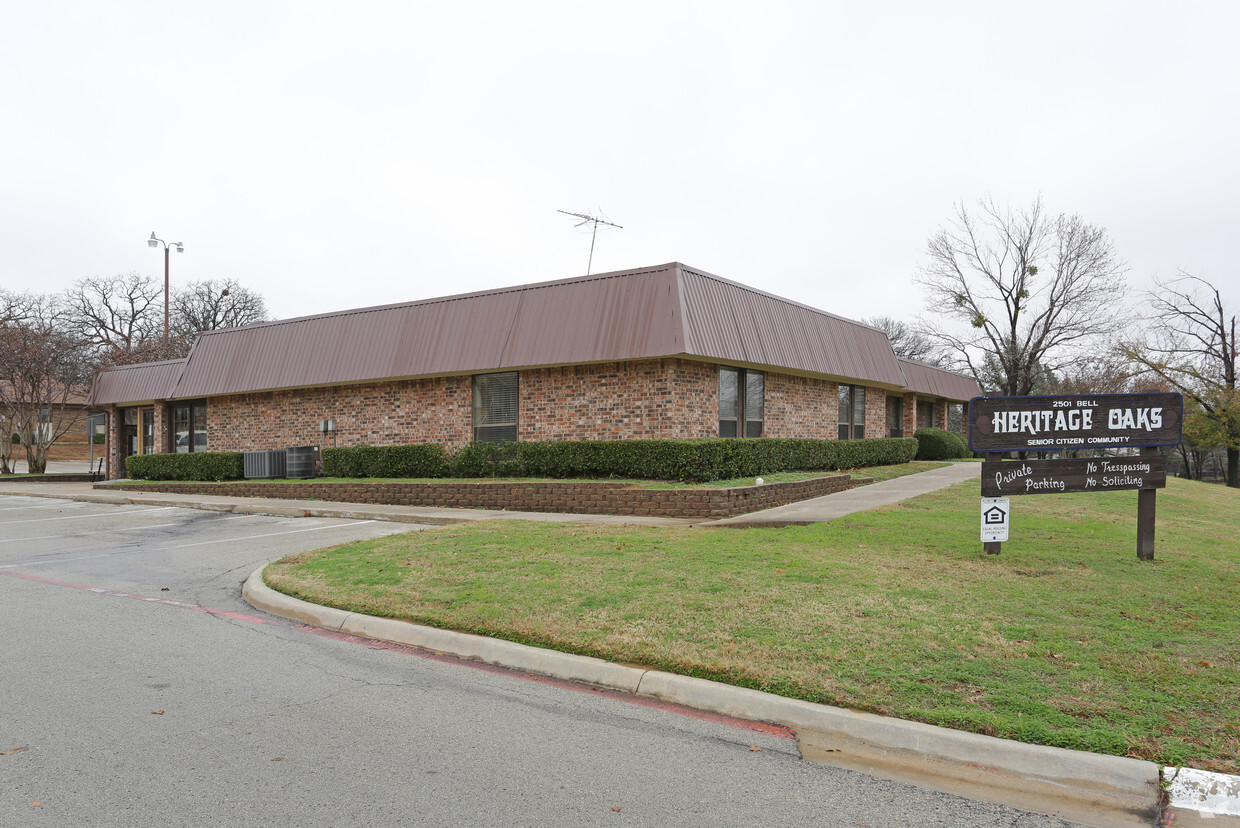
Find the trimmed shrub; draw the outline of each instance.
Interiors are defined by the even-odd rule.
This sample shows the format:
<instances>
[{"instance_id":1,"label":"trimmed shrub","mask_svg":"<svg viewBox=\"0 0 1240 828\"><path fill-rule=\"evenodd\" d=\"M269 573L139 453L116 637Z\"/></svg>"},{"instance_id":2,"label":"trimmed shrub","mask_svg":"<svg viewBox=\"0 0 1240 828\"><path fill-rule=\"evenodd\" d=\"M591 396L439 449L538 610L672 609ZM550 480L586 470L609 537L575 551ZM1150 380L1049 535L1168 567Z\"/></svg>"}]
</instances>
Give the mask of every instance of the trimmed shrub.
<instances>
[{"instance_id":1,"label":"trimmed shrub","mask_svg":"<svg viewBox=\"0 0 1240 828\"><path fill-rule=\"evenodd\" d=\"M628 478L704 482L788 471L825 471L904 463L918 455L919 441L912 438L885 438L858 440L835 440L772 438L732 439L710 438L687 440L473 442L449 456L442 445L364 446L325 449L321 452L324 476L363 478L435 478L449 475L468 478L536 477L559 479L576 478ZM157 480L216 480L242 478L242 454L138 455L129 459L129 475L134 478ZM204 470L195 465L210 457L230 457L229 466Z\"/></svg>"},{"instance_id":2,"label":"trimmed shrub","mask_svg":"<svg viewBox=\"0 0 1240 828\"><path fill-rule=\"evenodd\" d=\"M972 454L965 439L962 435L936 428L922 428L915 432L914 437L918 444L916 460L945 460L972 457Z\"/></svg>"},{"instance_id":3,"label":"trimmed shrub","mask_svg":"<svg viewBox=\"0 0 1240 828\"><path fill-rule=\"evenodd\" d=\"M323 449L322 454L323 475L330 477L382 478L417 478L445 476L449 470L448 456L444 446L437 444L414 444L394 446L361 446Z\"/></svg>"},{"instance_id":4,"label":"trimmed shrub","mask_svg":"<svg viewBox=\"0 0 1240 828\"><path fill-rule=\"evenodd\" d=\"M918 445L914 438L886 438L848 441L772 438L736 439L709 438L688 440L554 441L550 442L472 443L460 449L452 459L452 474L462 477L499 477L602 478L611 477L678 480L696 482L746 477L792 470L833 470L908 462L915 457Z\"/></svg>"},{"instance_id":5,"label":"trimmed shrub","mask_svg":"<svg viewBox=\"0 0 1240 828\"><path fill-rule=\"evenodd\" d=\"M243 455L239 452L197 452L141 455L133 455L126 458L125 463L126 472L129 478L145 480L207 481L218 481L240 479L244 477Z\"/></svg>"}]
</instances>

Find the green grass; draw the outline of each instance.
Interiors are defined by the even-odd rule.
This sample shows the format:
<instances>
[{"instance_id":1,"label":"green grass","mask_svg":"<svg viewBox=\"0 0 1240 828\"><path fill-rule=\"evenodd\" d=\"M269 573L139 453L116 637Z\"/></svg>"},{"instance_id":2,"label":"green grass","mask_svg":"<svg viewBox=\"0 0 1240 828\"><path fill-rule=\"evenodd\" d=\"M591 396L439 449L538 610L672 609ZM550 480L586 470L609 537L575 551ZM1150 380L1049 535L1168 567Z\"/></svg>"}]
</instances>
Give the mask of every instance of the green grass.
<instances>
[{"instance_id":1,"label":"green grass","mask_svg":"<svg viewBox=\"0 0 1240 828\"><path fill-rule=\"evenodd\" d=\"M885 508L813 526L741 530L492 522L429 530L297 555L268 567L266 579L273 588L319 603L694 675L800 698L1013 739L1236 773L1240 719L1240 546L1237 542L1240 491L1172 479L1159 495L1156 561L1138 562L1135 552L1136 492L1059 495L1013 499L1012 538L999 556L985 556L980 545L977 483L966 483Z\"/></svg>"}]
</instances>

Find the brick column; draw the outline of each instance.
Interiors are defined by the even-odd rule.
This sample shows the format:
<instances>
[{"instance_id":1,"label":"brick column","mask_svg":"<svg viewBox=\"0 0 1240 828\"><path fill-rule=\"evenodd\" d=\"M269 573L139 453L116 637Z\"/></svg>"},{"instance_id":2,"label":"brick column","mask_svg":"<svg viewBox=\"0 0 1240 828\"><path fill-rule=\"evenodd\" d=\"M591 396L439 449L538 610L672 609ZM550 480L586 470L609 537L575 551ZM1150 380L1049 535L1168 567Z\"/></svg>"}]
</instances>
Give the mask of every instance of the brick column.
<instances>
[{"instance_id":1,"label":"brick column","mask_svg":"<svg viewBox=\"0 0 1240 828\"><path fill-rule=\"evenodd\" d=\"M887 436L886 421L886 392L882 389L867 387L866 392L865 423L865 434L866 438Z\"/></svg>"},{"instance_id":2,"label":"brick column","mask_svg":"<svg viewBox=\"0 0 1240 828\"><path fill-rule=\"evenodd\" d=\"M123 449L121 437L121 428L119 410L115 405L109 405L106 410L107 417L105 445L106 457L106 475L108 479L118 479L122 476L120 471Z\"/></svg>"}]
</instances>

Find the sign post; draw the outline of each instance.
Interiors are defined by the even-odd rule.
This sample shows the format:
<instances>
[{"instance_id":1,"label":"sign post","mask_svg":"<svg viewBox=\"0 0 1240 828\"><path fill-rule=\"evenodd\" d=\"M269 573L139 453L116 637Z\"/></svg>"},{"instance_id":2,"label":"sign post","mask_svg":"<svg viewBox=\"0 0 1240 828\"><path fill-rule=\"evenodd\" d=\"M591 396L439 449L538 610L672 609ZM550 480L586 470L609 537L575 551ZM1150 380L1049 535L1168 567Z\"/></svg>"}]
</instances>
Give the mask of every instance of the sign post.
<instances>
[{"instance_id":1,"label":"sign post","mask_svg":"<svg viewBox=\"0 0 1240 828\"><path fill-rule=\"evenodd\" d=\"M969 435L971 449L989 454L982 469L982 500L1016 495L1125 490L1138 490L1137 552L1139 560L1153 560L1156 490L1166 486L1166 466L1156 448L1180 443L1184 402L1179 394L1154 393L1082 396L973 398L969 406ZM1006 461L999 459L1005 451L1038 452L1119 447L1141 449L1140 455L1040 460ZM987 539L983 521L983 538L987 554L999 554L999 542Z\"/></svg>"}]
</instances>

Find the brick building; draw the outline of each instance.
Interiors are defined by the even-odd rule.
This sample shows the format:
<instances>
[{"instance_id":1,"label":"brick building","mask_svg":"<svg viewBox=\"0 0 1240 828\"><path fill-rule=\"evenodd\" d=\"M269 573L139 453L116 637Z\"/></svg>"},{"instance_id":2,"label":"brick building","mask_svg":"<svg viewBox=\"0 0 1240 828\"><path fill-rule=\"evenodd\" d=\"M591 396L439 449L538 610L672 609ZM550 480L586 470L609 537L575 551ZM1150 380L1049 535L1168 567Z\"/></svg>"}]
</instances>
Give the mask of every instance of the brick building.
<instances>
[{"instance_id":1,"label":"brick building","mask_svg":"<svg viewBox=\"0 0 1240 828\"><path fill-rule=\"evenodd\" d=\"M457 447L473 440L573 440L759 436L840 439L910 435L923 424L947 428L949 409L980 393L971 377L896 358L885 335L876 329L675 263L660 266L203 332L186 359L111 368L97 377L90 402L107 410L109 477L123 477L124 457L136 453L255 450L321 443L320 423L332 419L336 428L327 445L438 443Z\"/></svg>"}]
</instances>

